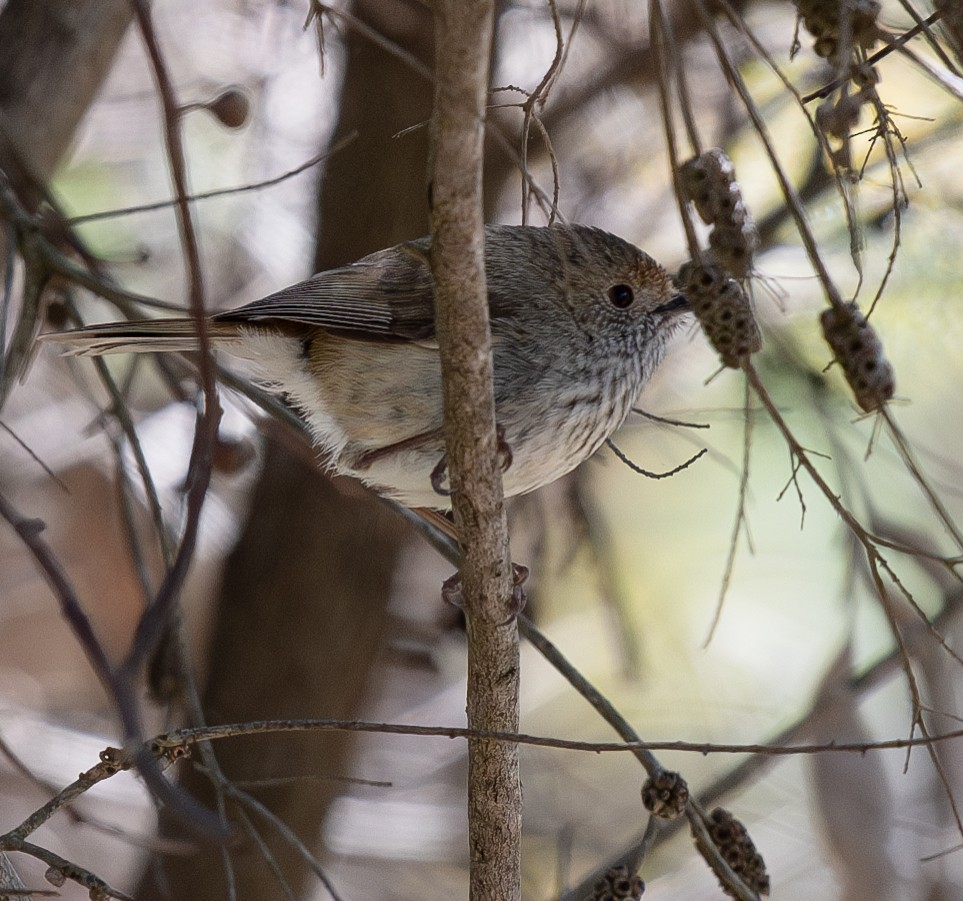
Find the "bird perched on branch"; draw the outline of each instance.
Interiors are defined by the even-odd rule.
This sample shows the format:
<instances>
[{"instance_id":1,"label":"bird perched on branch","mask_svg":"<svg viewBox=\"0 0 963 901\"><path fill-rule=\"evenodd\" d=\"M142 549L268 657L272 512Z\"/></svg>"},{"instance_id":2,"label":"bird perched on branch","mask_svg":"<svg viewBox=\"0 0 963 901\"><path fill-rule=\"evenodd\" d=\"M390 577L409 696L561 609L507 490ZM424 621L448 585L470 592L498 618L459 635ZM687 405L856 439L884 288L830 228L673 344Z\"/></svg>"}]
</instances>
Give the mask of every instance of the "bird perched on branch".
<instances>
[{"instance_id":1,"label":"bird perched on branch","mask_svg":"<svg viewBox=\"0 0 963 901\"><path fill-rule=\"evenodd\" d=\"M625 419L639 391L663 358L667 340L688 307L663 268L644 252L608 232L576 224L541 227L493 225L485 230L485 261L492 338L495 410L506 465L503 480L506 497L529 492L566 474L593 454ZM250 361L258 381L284 396L300 412L334 472L355 476L379 492L410 506L445 508L441 370L435 332L433 286L428 261L431 240L425 238L371 254L350 265L325 271L262 299L209 317L207 331L213 346ZM108 323L43 337L78 355L96 355L123 352L186 352L198 350L197 323L189 318Z\"/></svg>"}]
</instances>

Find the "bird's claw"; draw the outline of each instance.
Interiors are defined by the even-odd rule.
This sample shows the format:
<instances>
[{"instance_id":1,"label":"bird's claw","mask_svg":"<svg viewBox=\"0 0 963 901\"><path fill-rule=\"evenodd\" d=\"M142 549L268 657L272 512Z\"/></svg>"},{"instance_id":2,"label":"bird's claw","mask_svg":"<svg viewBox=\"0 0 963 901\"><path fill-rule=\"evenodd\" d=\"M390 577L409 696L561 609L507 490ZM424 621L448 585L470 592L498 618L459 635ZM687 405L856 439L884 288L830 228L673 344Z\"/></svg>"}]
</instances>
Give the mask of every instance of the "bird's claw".
<instances>
[{"instance_id":1,"label":"bird's claw","mask_svg":"<svg viewBox=\"0 0 963 901\"><path fill-rule=\"evenodd\" d=\"M453 494L452 489L445 487L444 483L447 478L447 455L443 454L438 462L430 474L430 481L433 491L439 495L447 497Z\"/></svg>"},{"instance_id":2,"label":"bird's claw","mask_svg":"<svg viewBox=\"0 0 963 901\"><path fill-rule=\"evenodd\" d=\"M430 475L430 481L433 492L446 497L453 495L453 490L445 485L448 473L447 455L443 454L433 469ZM496 451L500 468L502 473L506 472L513 463L513 454L510 446L505 438L505 429L500 425L496 425Z\"/></svg>"},{"instance_id":3,"label":"bird's claw","mask_svg":"<svg viewBox=\"0 0 963 901\"><path fill-rule=\"evenodd\" d=\"M520 564L512 563L512 578L513 582L511 599L508 606L508 616L502 625L508 625L525 607L527 600L526 594L523 587L529 576L529 568ZM441 591L442 597L445 602L461 609L465 608L465 602L461 573L457 572L443 582Z\"/></svg>"}]
</instances>

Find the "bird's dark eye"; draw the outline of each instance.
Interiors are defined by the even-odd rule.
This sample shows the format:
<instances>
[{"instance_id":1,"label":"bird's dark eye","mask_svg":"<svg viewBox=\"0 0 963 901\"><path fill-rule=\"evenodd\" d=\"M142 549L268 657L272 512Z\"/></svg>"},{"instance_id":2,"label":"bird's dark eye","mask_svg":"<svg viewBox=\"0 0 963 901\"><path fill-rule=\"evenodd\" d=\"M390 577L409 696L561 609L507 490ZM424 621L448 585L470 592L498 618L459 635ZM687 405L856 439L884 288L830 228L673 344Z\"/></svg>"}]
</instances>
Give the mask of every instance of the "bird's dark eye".
<instances>
[{"instance_id":1,"label":"bird's dark eye","mask_svg":"<svg viewBox=\"0 0 963 901\"><path fill-rule=\"evenodd\" d=\"M623 284L618 284L608 289L608 298L615 308L624 309L630 306L634 299L634 291L629 285Z\"/></svg>"}]
</instances>

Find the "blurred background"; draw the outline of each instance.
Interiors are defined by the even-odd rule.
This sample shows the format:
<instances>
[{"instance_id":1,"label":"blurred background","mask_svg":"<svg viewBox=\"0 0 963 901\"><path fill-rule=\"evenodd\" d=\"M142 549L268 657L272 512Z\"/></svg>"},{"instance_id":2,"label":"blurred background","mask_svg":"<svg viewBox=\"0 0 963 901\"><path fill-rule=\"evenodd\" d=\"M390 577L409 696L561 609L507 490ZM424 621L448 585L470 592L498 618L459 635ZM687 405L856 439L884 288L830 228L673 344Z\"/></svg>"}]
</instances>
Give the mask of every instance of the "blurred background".
<instances>
[{"instance_id":1,"label":"blurred background","mask_svg":"<svg viewBox=\"0 0 963 901\"><path fill-rule=\"evenodd\" d=\"M749 288L765 342L755 369L796 443L794 451L737 370L724 370L696 323L682 330L615 443L639 467L664 473L706 447L708 454L670 479L645 479L604 449L569 478L509 505L513 558L531 566L528 614L647 739L720 744L877 741L953 731L960 719L959 555L963 252L959 33L934 25L876 63L878 102L863 105L820 145L796 96L829 86L836 76L788 1L710 5L708 30L698 2L666 2L669 68L685 73L689 94L668 91L674 121L691 114L703 147L725 147L761 236ZM183 529L197 387L193 366L178 358L109 357L103 367L40 347L23 379L14 377L34 331L162 311L152 305L102 300L56 271L39 295L18 213L39 213L52 247L126 290L183 308L188 293L157 87L129 4L9 0L0 6L0 91L6 399L0 415L0 495L21 517L44 522L43 534L111 661L121 661ZM180 630L137 688L145 736L185 723L199 703L211 724L301 716L455 726L464 724L465 642L459 615L439 598L451 568L404 518L354 483L328 477L281 407L265 405L225 357L221 398L225 411L192 564L178 606ZM413 0L360 0L328 6L260 0L156 0L153 27L177 97L191 189L196 223L207 307L223 309L428 231L426 185L433 29L429 7ZM158 808L135 775L114 776L41 828L32 839L137 899L332 897L278 824L281 820L315 853L339 898L447 899L466 895L465 743L444 738L309 733L228 739L215 745L216 764L245 797L221 800L249 825L239 843L222 851ZM559 215L625 236L674 271L689 256L667 157L658 61L644 4L615 0L500 3L486 171L489 221L544 223L557 181ZM659 759L747 825L780 900L963 898L962 742L950 739L928 749L786 755L667 752ZM20 535L2 523L0 541L0 833L14 827L123 737L115 708ZM638 846L648 821L638 795L644 775L632 756L523 747L525 899L586 898L595 875ZM886 418L859 410L820 332L818 314L827 304L759 134L722 68L715 35L741 75L838 289L869 311L897 380ZM613 732L535 650L523 647L522 731L581 740L613 740ZM720 890L686 834L663 831L648 849L641 872L651 899L717 898ZM886 0L864 59L932 13L930 6ZM195 757L171 770L190 796L215 809L210 758ZM44 888L44 864L11 854L27 888ZM827 481L834 503L798 465L800 448ZM555 74L528 121L522 105L550 70ZM68 881L60 895L83 899L88 890ZM66 44L83 18L86 42ZM523 164L542 195L523 187Z\"/></svg>"}]
</instances>

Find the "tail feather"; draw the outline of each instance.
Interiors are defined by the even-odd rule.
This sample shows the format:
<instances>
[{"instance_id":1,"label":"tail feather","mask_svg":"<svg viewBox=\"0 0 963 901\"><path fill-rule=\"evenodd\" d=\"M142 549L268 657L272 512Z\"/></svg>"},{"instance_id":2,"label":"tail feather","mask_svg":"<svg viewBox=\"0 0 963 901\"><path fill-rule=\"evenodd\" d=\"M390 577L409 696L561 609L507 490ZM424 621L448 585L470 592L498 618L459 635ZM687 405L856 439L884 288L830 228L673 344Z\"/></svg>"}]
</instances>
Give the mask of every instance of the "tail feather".
<instances>
[{"instance_id":1,"label":"tail feather","mask_svg":"<svg viewBox=\"0 0 963 901\"><path fill-rule=\"evenodd\" d=\"M116 353L163 352L185 352L196 351L199 346L195 320L186 318L107 323L68 331L39 335L39 341L59 346L66 356L97 356ZM220 343L237 337L237 324L224 322L208 322L208 336L213 342Z\"/></svg>"}]
</instances>

